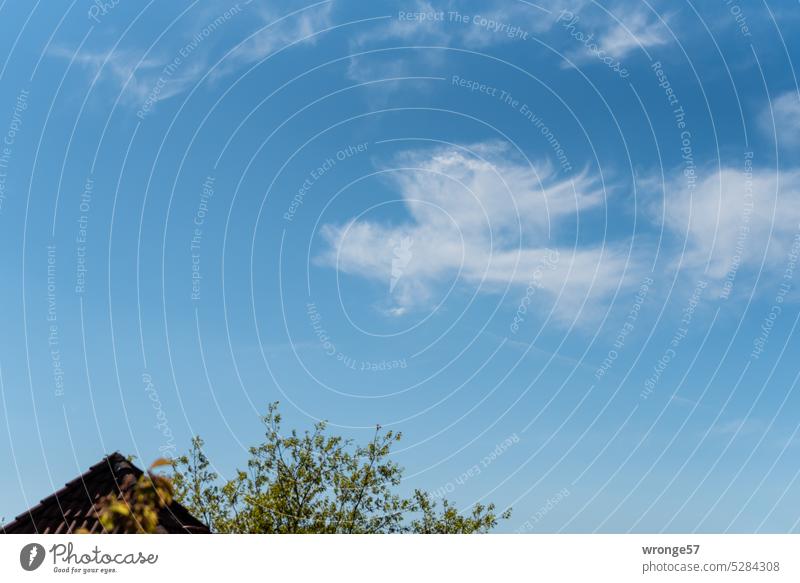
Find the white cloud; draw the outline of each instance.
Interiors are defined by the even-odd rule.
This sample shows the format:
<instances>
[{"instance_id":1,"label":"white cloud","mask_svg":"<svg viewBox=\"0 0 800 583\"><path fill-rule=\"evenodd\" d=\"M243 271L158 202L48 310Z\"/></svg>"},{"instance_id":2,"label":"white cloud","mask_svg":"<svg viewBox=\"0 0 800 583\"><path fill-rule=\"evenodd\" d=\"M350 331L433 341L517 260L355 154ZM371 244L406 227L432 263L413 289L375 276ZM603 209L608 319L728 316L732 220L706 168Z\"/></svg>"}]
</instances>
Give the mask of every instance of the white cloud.
<instances>
[{"instance_id":1,"label":"white cloud","mask_svg":"<svg viewBox=\"0 0 800 583\"><path fill-rule=\"evenodd\" d=\"M624 69L624 59L637 50L644 50L670 42L669 25L671 15L663 15L659 18L641 8L632 8L628 6L619 6L612 10L587 9L569 8L558 13L555 21L568 35L568 44L564 50L568 60L561 62L561 68L569 68L574 63L585 63L602 62L611 67ZM570 44L579 46L570 49Z\"/></svg>"},{"instance_id":2,"label":"white cloud","mask_svg":"<svg viewBox=\"0 0 800 583\"><path fill-rule=\"evenodd\" d=\"M609 54L618 59L622 58L632 52L641 48L645 49L666 44L670 38L666 25L657 19L652 19L642 10L632 10L617 10L615 14L621 23L610 22L607 30L600 35L600 46Z\"/></svg>"},{"instance_id":3,"label":"white cloud","mask_svg":"<svg viewBox=\"0 0 800 583\"><path fill-rule=\"evenodd\" d=\"M530 44L534 37L540 37L553 28L563 37L563 27L574 18L574 26L569 29L574 38L569 38L565 50L571 60L585 63L598 58L598 50L602 58L619 60L638 49L663 45L671 41L667 26L651 13L639 8L622 5L609 12L597 9L586 0L553 0L537 2L535 7L528 3L492 0L472 3L468 2L414 0L404 11L427 15L418 19L400 19L398 13L390 14L392 18L374 25L372 29L354 36L351 43L353 52L384 43L403 46L425 45L460 48L481 51L491 46L513 43ZM411 65L409 69L418 71L420 62L442 67L446 53L434 50L406 51L390 56L383 56L382 60L394 59ZM350 68L350 77L361 80L369 75L361 73L358 64ZM470 19L465 21L454 18L453 13ZM663 21L669 23L670 16L662 16ZM441 14L442 18L430 18L434 14Z\"/></svg>"},{"instance_id":4,"label":"white cloud","mask_svg":"<svg viewBox=\"0 0 800 583\"><path fill-rule=\"evenodd\" d=\"M395 162L391 180L410 219L407 223L390 225L367 218L342 224L326 224L321 231L325 247L318 260L343 272L384 284L391 293L387 313L402 314L412 309L434 307L443 291L456 281L481 292L502 293L509 285L521 291L532 282L556 302L557 311L571 318L584 300L595 301L607 298L617 288L628 264L625 253L615 246L598 244L573 247L552 243L567 232L573 237L577 215L596 209L603 203L603 192L594 177L585 172L569 179L558 175L549 164L532 168L516 157L509 147L494 142L470 146L471 153L452 147L402 154Z\"/></svg>"},{"instance_id":5,"label":"white cloud","mask_svg":"<svg viewBox=\"0 0 800 583\"><path fill-rule=\"evenodd\" d=\"M252 10L257 13L253 16L262 23L258 32L246 39L228 54L224 60L214 71L213 77L218 78L239 70L244 66L258 62L275 52L293 43L315 43L320 32L332 26L331 14L333 5L331 2L289 12L285 11L278 12L274 7L252 4Z\"/></svg>"},{"instance_id":6,"label":"white cloud","mask_svg":"<svg viewBox=\"0 0 800 583\"><path fill-rule=\"evenodd\" d=\"M78 52L64 47L54 47L49 50L50 56L69 60L88 71L93 83L106 81L110 81L121 90L124 86L123 101L128 103L141 104L153 89L166 62L152 57L143 59L141 54L132 51L118 50L111 53L84 49ZM162 100L183 90L185 80L182 76L165 85Z\"/></svg>"},{"instance_id":7,"label":"white cloud","mask_svg":"<svg viewBox=\"0 0 800 583\"><path fill-rule=\"evenodd\" d=\"M647 48L668 43L670 39L667 27L649 11L625 4L608 11L596 9L588 0L541 0L535 3L494 0L475 2L415 0L402 6L402 12L420 14L420 18L399 18L399 11L389 14L392 18L375 25L372 30L358 34L352 39L355 47L369 46L377 42L386 41L410 43L421 43L478 50L504 43L528 41L534 35L541 35L556 26L564 24L563 15L567 13L577 18L577 22L586 27L585 34L592 34L600 48L616 58L620 58L641 47ZM670 16L662 16L663 21L669 23Z\"/></svg>"},{"instance_id":8,"label":"white cloud","mask_svg":"<svg viewBox=\"0 0 800 583\"><path fill-rule=\"evenodd\" d=\"M684 268L703 270L708 269L708 276L713 279L721 279L743 268L758 268L764 259L766 269L780 267L784 263L800 224L800 171L793 170L781 172L765 169L724 167L706 172L693 190L688 189L685 175L666 185L663 210L666 225L678 238L682 247L685 237L686 253L674 257L675 262L682 261ZM659 198L651 207L651 216L661 218L662 202Z\"/></svg>"},{"instance_id":9,"label":"white cloud","mask_svg":"<svg viewBox=\"0 0 800 583\"><path fill-rule=\"evenodd\" d=\"M530 40L531 35L543 32L552 27L559 10L566 5L565 0L541 0L533 5L517 1L483 0L479 2L414 0L403 5L401 10L388 14L391 18L377 23L369 30L355 35L351 42L352 49L356 50L386 42L396 45L412 46L416 44L477 50L505 43L522 43ZM419 59L432 58L441 63L440 51L425 51ZM399 12L424 15L418 18L399 17ZM574 7L583 3L582 0L569 3ZM402 59L412 59L408 53L403 53Z\"/></svg>"},{"instance_id":10,"label":"white cloud","mask_svg":"<svg viewBox=\"0 0 800 583\"><path fill-rule=\"evenodd\" d=\"M765 134L778 140L779 144L784 147L792 147L800 145L800 96L795 90L782 94L775 98L770 103L762 112L759 119L761 127Z\"/></svg>"},{"instance_id":11,"label":"white cloud","mask_svg":"<svg viewBox=\"0 0 800 583\"><path fill-rule=\"evenodd\" d=\"M122 49L111 51L83 49L78 52L61 46L49 49L50 56L70 60L89 71L93 82L109 81L121 89L124 87L123 102L140 108L148 98L162 101L185 92L201 79L213 64L211 58L215 44L225 39L226 34L215 34L234 19L248 19L257 21L259 31L234 48L210 75L210 79L217 79L240 71L243 67L259 61L283 47L295 42L315 43L315 34L331 25L332 3L326 3L291 12L287 10L280 14L263 6L252 4L216 15L207 9L197 23L198 30L207 32L198 39L198 31L189 30L181 45L144 58L141 51Z\"/></svg>"}]
</instances>

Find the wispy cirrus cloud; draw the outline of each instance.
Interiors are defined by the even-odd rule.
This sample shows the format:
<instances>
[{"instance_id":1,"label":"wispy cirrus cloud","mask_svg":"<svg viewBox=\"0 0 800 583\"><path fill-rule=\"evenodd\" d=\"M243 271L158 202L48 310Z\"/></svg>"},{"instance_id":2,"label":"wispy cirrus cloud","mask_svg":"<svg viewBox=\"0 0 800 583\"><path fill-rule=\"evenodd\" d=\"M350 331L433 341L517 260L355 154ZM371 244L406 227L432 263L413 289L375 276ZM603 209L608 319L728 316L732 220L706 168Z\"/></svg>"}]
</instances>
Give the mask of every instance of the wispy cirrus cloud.
<instances>
[{"instance_id":1,"label":"wispy cirrus cloud","mask_svg":"<svg viewBox=\"0 0 800 583\"><path fill-rule=\"evenodd\" d=\"M662 248L662 253L677 267L708 279L714 284L724 286L729 292L737 281L748 277L754 284L756 275L767 281L785 274L788 265L790 280L800 237L800 168L793 161L789 164L766 166L759 164L757 152L747 151L737 164L730 161L720 165L703 165L673 169L672 178L663 183L652 177L642 177L637 181L648 202L649 218L656 226L661 220L675 241L674 248ZM777 129L779 143L785 146L798 142L797 130L800 125L800 100L795 92L787 92L761 107L756 116L764 133L773 137Z\"/></svg>"},{"instance_id":2,"label":"wispy cirrus cloud","mask_svg":"<svg viewBox=\"0 0 800 583\"><path fill-rule=\"evenodd\" d=\"M356 34L350 40L351 53L357 53L381 47L404 47L408 49L362 55L355 55L351 58L347 73L349 78L361 82L387 77L386 72L391 71L394 76L406 76L443 69L447 62L447 48L482 50L492 45L514 41L527 36L530 25L541 20L531 20L530 12L537 10L517 2L513 3L492 1L477 5L470 2L415 0L386 14L389 18L378 21L367 29ZM373 86L375 91L394 90L394 86ZM486 20L483 27L472 20L477 15ZM444 50L432 49L428 47L440 47ZM487 26L490 21L497 25Z\"/></svg>"},{"instance_id":3,"label":"wispy cirrus cloud","mask_svg":"<svg viewBox=\"0 0 800 583\"><path fill-rule=\"evenodd\" d=\"M371 46L377 43L402 44L421 44L477 50L500 44L528 40L532 34L546 31L554 24L554 15L567 3L561 0L553 0L534 3L493 0L478 2L449 0L436 2L431 0L414 0L387 14L390 18L379 22L368 30L355 35L351 41L353 48Z\"/></svg>"},{"instance_id":4,"label":"wispy cirrus cloud","mask_svg":"<svg viewBox=\"0 0 800 583\"><path fill-rule=\"evenodd\" d=\"M580 46L571 49L567 46L565 54L571 61L590 64L594 61L603 61L610 66L610 60L620 61L637 51L646 51L651 48L668 44L672 38L669 31L669 22L674 18L670 15L657 16L641 7L620 6L609 10L596 10L562 9L555 20L561 28L569 34ZM570 67L569 63L565 62L561 66Z\"/></svg>"},{"instance_id":5,"label":"wispy cirrus cloud","mask_svg":"<svg viewBox=\"0 0 800 583\"><path fill-rule=\"evenodd\" d=\"M323 1L292 11L288 9L281 12L275 4L268 7L246 2L220 12L213 12L208 7L180 37L181 44L148 52L146 56L143 50L125 48L113 50L84 48L79 51L63 46L51 47L48 52L51 57L68 60L89 72L92 84L110 84L122 93L122 103L139 107L149 101L148 107L187 91L206 75L213 81L239 72L244 68L265 58L284 47L296 43L315 43L316 33L331 26L332 3ZM216 34L246 12L250 20L256 23L256 31L221 55L218 50L228 36ZM218 57L225 55L218 63Z\"/></svg>"},{"instance_id":6,"label":"wispy cirrus cloud","mask_svg":"<svg viewBox=\"0 0 800 583\"><path fill-rule=\"evenodd\" d=\"M320 230L324 248L317 261L351 275L379 282L392 282L390 304L386 311L394 315L432 307L441 290L457 282L484 293L501 293L508 288L523 289L531 284L551 297L559 314L572 317L584 301L593 302L608 298L618 287L627 269L634 269L621 245L599 243L575 246L554 243L561 235L574 229L577 216L601 207L605 195L596 178L586 171L571 178L562 177L547 163L533 168L502 143L484 142L465 149L447 147L402 153L395 161L391 181L411 219L405 224L386 224L373 220L356 220L341 224L327 224Z\"/></svg>"},{"instance_id":7,"label":"wispy cirrus cloud","mask_svg":"<svg viewBox=\"0 0 800 583\"><path fill-rule=\"evenodd\" d=\"M768 103L761 112L758 119L760 127L764 134L776 140L781 147L795 147L800 145L800 96L797 91L790 91L779 95Z\"/></svg>"},{"instance_id":8,"label":"wispy cirrus cloud","mask_svg":"<svg viewBox=\"0 0 800 583\"><path fill-rule=\"evenodd\" d=\"M571 61L589 64L600 59L620 60L637 51L668 44L672 39L668 27L674 15L657 15L640 7L621 4L610 10L601 9L589 2L582 0L573 1L555 0L535 2L499 1L480 2L416 0L400 11L389 14L389 18L354 36L351 41L351 50L356 52L367 47L385 46L426 47L449 47L481 52L493 47L515 43L533 44L535 38L541 38L549 45L558 47ZM408 71L418 70L424 65L442 68L446 61L447 51L419 50L354 58L348 73L351 78L361 80L372 77L369 71L381 71L385 66ZM565 43L551 38L563 37L564 27L573 35ZM570 67L565 61L561 67Z\"/></svg>"},{"instance_id":9,"label":"wispy cirrus cloud","mask_svg":"<svg viewBox=\"0 0 800 583\"><path fill-rule=\"evenodd\" d=\"M455 281L474 291L494 294L530 286L532 280L554 303L556 312L568 317L587 301L592 308L602 307L620 287L643 276L644 259L658 256L669 267L709 281L716 289L756 275L782 273L800 238L800 169L777 170L754 166L749 154L740 167L700 168L690 181L683 171L664 184L645 179L637 181L646 202L648 230L657 230L662 222L672 241L657 249L655 240L639 237L635 254L628 253L629 239L567 245L562 243L577 233L577 219L590 228L608 198L593 174L584 171L569 179L546 164L530 166L507 146L490 141L464 148L446 147L406 152L394 160L390 186L398 193L410 220L403 224L390 224L368 219L325 225L321 231L323 249L317 260L348 274L376 282L392 282L387 312L396 315L435 306L441 291ZM552 261L552 252L557 251L558 261Z\"/></svg>"},{"instance_id":10,"label":"wispy cirrus cloud","mask_svg":"<svg viewBox=\"0 0 800 583\"><path fill-rule=\"evenodd\" d=\"M88 49L77 51L64 47L56 46L49 49L49 55L56 58L67 60L88 72L92 85L109 82L122 92L123 103L138 104L144 101L157 81L160 73L165 65L167 60L151 57L144 58L141 53L129 50L103 51L95 51ZM165 99L182 91L187 80L177 78L165 88L163 98Z\"/></svg>"},{"instance_id":11,"label":"wispy cirrus cloud","mask_svg":"<svg viewBox=\"0 0 800 583\"><path fill-rule=\"evenodd\" d=\"M669 17L662 17L667 24L642 10L620 10L617 17L620 22L614 21L600 34L600 46L611 55L617 58L622 58L634 51L664 45L670 41L668 26Z\"/></svg>"},{"instance_id":12,"label":"wispy cirrus cloud","mask_svg":"<svg viewBox=\"0 0 800 583\"><path fill-rule=\"evenodd\" d=\"M642 181L644 191L651 194L651 218L659 220L663 211L666 226L685 251L676 251L673 256L673 264L680 263L684 269L701 271L713 280L735 277L740 269L763 269L767 270L782 269L800 225L800 169L779 170L753 167L748 157L740 168L726 166L722 168L701 169L698 174L702 176L691 189L683 173L666 184L663 192L652 182Z\"/></svg>"},{"instance_id":13,"label":"wispy cirrus cloud","mask_svg":"<svg viewBox=\"0 0 800 583\"><path fill-rule=\"evenodd\" d=\"M258 30L246 38L231 50L213 72L214 79L225 76L262 60L282 49L295 43L316 44L318 34L332 26L333 1L316 3L299 9L292 10L286 5L286 10L279 10L275 2L268 5L252 3L250 9L255 20L260 23Z\"/></svg>"}]
</instances>

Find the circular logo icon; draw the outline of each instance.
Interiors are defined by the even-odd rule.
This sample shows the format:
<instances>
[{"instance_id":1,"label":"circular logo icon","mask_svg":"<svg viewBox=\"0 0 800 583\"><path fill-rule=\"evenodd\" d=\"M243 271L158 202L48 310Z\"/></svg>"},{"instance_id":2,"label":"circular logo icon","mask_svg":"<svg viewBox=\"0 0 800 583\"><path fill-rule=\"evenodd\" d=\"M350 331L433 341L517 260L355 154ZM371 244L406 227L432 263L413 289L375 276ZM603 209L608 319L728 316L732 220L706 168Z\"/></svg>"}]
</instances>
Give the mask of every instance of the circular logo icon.
<instances>
[{"instance_id":1,"label":"circular logo icon","mask_svg":"<svg viewBox=\"0 0 800 583\"><path fill-rule=\"evenodd\" d=\"M45 558L45 550L43 546L37 543L29 543L23 547L20 553L20 563L23 569L27 571L33 571L40 567Z\"/></svg>"}]
</instances>

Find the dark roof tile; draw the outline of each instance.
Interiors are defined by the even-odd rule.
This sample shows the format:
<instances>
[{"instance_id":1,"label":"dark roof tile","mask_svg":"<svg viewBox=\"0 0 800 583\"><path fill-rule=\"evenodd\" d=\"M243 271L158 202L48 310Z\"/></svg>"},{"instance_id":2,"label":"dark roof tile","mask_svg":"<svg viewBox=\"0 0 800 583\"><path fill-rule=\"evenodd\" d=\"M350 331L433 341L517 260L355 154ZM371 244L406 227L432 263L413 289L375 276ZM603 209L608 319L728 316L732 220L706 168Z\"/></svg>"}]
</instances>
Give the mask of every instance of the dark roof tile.
<instances>
[{"instance_id":1,"label":"dark roof tile","mask_svg":"<svg viewBox=\"0 0 800 583\"><path fill-rule=\"evenodd\" d=\"M9 534L30 534L73 533L83 528L93 533L105 532L99 521L97 503L100 498L111 493L119 495L129 489L143 472L116 451L88 469L90 470L72 480L52 495L44 499L24 513L16 517L14 521L2 527L2 532ZM158 533L209 533L208 527L189 513L187 509L175 501L160 511Z\"/></svg>"}]
</instances>

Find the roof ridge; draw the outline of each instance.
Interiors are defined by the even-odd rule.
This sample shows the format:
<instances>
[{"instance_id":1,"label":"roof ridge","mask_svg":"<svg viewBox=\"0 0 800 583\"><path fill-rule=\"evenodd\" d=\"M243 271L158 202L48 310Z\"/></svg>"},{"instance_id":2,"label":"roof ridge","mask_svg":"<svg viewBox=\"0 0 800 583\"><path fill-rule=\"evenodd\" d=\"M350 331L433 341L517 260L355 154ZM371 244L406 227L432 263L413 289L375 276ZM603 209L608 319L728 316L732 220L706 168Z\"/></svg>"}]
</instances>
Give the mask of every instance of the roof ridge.
<instances>
[{"instance_id":1,"label":"roof ridge","mask_svg":"<svg viewBox=\"0 0 800 583\"><path fill-rule=\"evenodd\" d=\"M92 532L102 531L97 514L98 499L111 493L122 494L145 472L117 450L103 457L100 461L31 508L16 517L12 522L0 527L0 532L35 533L71 533L80 527ZM160 532L179 533L207 533L210 529L174 499L168 506L161 509L159 513Z\"/></svg>"},{"instance_id":2,"label":"roof ridge","mask_svg":"<svg viewBox=\"0 0 800 583\"><path fill-rule=\"evenodd\" d=\"M130 461L118 451L115 450L111 453L106 455L98 462L89 467L86 471L65 483L62 487L44 498L40 499L38 503L19 515L15 516L11 522L1 527L5 530L25 518L31 516L33 512L45 506L45 504L55 498L57 504L58 502L58 497L64 495L73 488L78 487L83 487L88 479L102 470L107 468L110 472L118 491L121 485L114 463L126 463L134 474L141 475L143 471Z\"/></svg>"}]
</instances>

